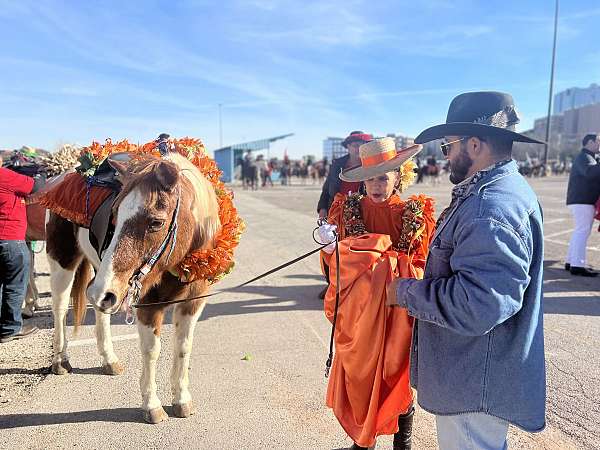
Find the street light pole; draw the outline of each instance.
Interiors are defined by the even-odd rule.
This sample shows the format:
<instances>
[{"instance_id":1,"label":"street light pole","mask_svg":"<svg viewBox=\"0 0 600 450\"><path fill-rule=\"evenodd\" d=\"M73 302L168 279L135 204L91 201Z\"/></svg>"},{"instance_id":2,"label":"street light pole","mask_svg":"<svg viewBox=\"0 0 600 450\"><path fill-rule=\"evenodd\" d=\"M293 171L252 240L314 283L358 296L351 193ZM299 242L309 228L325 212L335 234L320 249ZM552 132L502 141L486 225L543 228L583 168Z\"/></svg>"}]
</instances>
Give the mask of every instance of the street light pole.
<instances>
[{"instance_id":1,"label":"street light pole","mask_svg":"<svg viewBox=\"0 0 600 450\"><path fill-rule=\"evenodd\" d=\"M553 85L554 79L555 59L556 50L557 34L557 24L558 18L559 0L555 0L554 34L553 39L553 44L550 79L549 94L547 117L546 130L544 151L543 164L545 169L547 163L549 144L551 125L551 112L553 96Z\"/></svg>"},{"instance_id":2,"label":"street light pole","mask_svg":"<svg viewBox=\"0 0 600 450\"><path fill-rule=\"evenodd\" d=\"M221 148L223 147L223 143L222 124L222 103L219 103L218 105L219 125L219 148Z\"/></svg>"}]
</instances>

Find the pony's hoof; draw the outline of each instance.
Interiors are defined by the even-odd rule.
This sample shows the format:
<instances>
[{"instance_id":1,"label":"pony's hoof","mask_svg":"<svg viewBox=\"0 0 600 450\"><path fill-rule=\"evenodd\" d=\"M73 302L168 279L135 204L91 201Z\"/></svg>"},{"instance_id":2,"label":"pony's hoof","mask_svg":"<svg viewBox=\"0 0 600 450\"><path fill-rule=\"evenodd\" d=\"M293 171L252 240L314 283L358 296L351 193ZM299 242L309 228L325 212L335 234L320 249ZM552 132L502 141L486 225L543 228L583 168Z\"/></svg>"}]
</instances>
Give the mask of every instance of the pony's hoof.
<instances>
[{"instance_id":1,"label":"pony's hoof","mask_svg":"<svg viewBox=\"0 0 600 450\"><path fill-rule=\"evenodd\" d=\"M157 424L167 419L168 416L162 407L158 407L150 410L144 410L144 420L148 423L153 424Z\"/></svg>"},{"instance_id":2,"label":"pony's hoof","mask_svg":"<svg viewBox=\"0 0 600 450\"><path fill-rule=\"evenodd\" d=\"M69 362L68 360L64 360L60 362L56 362L52 363L52 365L51 369L53 374L58 375L64 375L72 372L72 367Z\"/></svg>"},{"instance_id":3,"label":"pony's hoof","mask_svg":"<svg viewBox=\"0 0 600 450\"><path fill-rule=\"evenodd\" d=\"M189 417L197 412L197 411L192 402L184 404L177 404L173 405L173 416L180 418L185 418Z\"/></svg>"},{"instance_id":4,"label":"pony's hoof","mask_svg":"<svg viewBox=\"0 0 600 450\"><path fill-rule=\"evenodd\" d=\"M124 366L120 361L116 361L116 362L104 364L102 367L102 372L107 375L121 375L124 371L125 370Z\"/></svg>"}]
</instances>

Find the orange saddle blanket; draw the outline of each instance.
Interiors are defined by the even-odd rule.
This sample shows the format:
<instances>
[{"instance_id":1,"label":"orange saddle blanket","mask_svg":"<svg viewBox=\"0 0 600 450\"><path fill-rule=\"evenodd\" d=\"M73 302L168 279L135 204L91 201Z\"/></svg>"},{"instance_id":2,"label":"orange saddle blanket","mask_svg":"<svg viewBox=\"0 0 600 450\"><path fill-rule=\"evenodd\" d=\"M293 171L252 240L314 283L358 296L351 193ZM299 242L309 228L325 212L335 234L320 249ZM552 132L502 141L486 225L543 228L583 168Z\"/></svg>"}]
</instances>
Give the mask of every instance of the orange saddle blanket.
<instances>
[{"instance_id":1,"label":"orange saddle blanket","mask_svg":"<svg viewBox=\"0 0 600 450\"><path fill-rule=\"evenodd\" d=\"M107 187L88 185L85 178L79 173L71 173L66 175L62 181L43 194L39 200L39 204L49 209L56 214L82 227L89 228L92 217L98 208L114 191Z\"/></svg>"}]
</instances>

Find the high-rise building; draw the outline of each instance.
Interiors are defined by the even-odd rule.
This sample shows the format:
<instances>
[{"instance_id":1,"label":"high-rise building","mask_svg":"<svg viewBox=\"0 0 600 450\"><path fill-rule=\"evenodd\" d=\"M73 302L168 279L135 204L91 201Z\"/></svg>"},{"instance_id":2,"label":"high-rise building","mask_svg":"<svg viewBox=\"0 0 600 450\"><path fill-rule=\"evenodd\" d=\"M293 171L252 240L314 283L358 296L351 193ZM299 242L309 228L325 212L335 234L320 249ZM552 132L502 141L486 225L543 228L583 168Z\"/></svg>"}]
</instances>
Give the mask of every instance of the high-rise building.
<instances>
[{"instance_id":1,"label":"high-rise building","mask_svg":"<svg viewBox=\"0 0 600 450\"><path fill-rule=\"evenodd\" d=\"M549 159L560 158L566 155L572 155L580 149L582 138L587 134L600 132L600 100L596 102L568 109L559 114L552 115L550 125L549 148L548 155ZM533 129L524 133L530 136L543 141L545 137L547 118L543 117L535 120ZM531 146L518 144L514 148L527 148L531 153L536 152L539 156L542 146ZM517 151L512 154L524 154Z\"/></svg>"},{"instance_id":2,"label":"high-rise building","mask_svg":"<svg viewBox=\"0 0 600 450\"><path fill-rule=\"evenodd\" d=\"M347 154L347 149L341 145L343 138L333 137L327 137L323 142L323 158L327 158L330 163L333 159L338 158Z\"/></svg>"},{"instance_id":3,"label":"high-rise building","mask_svg":"<svg viewBox=\"0 0 600 450\"><path fill-rule=\"evenodd\" d=\"M554 97L554 114L561 114L567 111L596 103L600 103L600 85L594 83L586 88L582 88L574 87L558 93Z\"/></svg>"}]
</instances>

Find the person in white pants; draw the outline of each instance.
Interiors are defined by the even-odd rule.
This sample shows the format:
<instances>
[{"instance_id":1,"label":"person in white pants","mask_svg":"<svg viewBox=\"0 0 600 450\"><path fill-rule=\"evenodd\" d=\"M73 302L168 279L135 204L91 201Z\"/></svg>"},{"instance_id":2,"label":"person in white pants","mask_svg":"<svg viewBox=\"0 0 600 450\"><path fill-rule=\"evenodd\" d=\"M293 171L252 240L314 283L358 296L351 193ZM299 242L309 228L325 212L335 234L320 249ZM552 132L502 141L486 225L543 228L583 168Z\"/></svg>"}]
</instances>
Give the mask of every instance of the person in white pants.
<instances>
[{"instance_id":1,"label":"person in white pants","mask_svg":"<svg viewBox=\"0 0 600 450\"><path fill-rule=\"evenodd\" d=\"M595 205L600 195L600 165L596 157L600 151L600 140L596 134L588 134L582 139L583 148L574 160L570 174L567 195L567 204L573 216L575 227L569 244L565 267L571 274L580 276L595 277L598 273L586 268L586 246L593 224L595 213Z\"/></svg>"}]
</instances>

